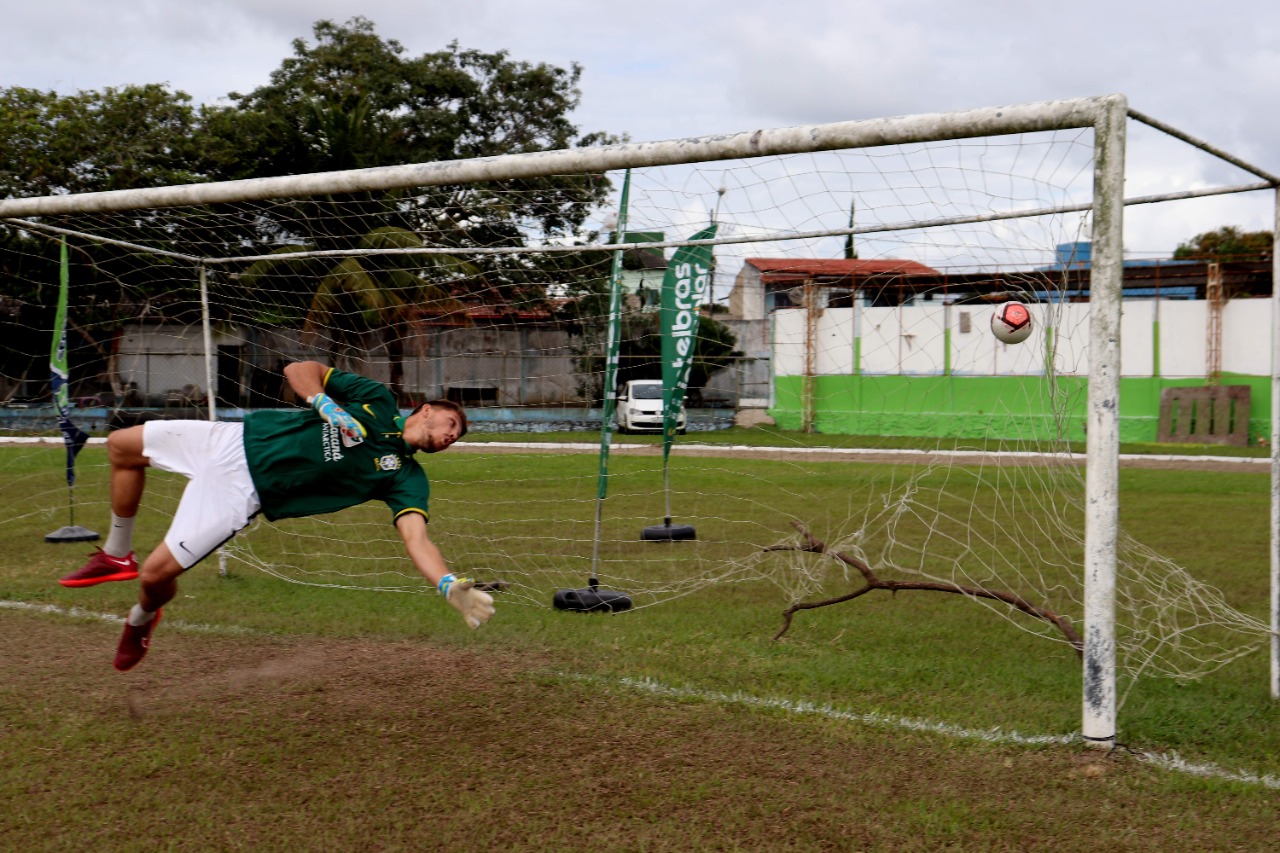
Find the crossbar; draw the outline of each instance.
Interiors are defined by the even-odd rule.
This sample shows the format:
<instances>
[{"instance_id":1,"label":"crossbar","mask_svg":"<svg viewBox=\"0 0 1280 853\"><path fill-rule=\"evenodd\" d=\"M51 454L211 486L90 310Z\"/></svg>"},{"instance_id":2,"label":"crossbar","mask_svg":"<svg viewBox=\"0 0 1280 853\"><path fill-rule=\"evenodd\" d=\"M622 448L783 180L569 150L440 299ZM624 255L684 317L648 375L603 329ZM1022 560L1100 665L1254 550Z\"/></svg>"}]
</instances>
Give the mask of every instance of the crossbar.
<instances>
[{"instance_id":1,"label":"crossbar","mask_svg":"<svg viewBox=\"0 0 1280 853\"><path fill-rule=\"evenodd\" d=\"M625 144L288 176L152 188L0 200L0 218L164 208L458 184L613 171L630 167L659 166L985 136L1093 127L1113 103L1125 101L1121 95L1106 96L960 111L763 130L654 142Z\"/></svg>"}]
</instances>

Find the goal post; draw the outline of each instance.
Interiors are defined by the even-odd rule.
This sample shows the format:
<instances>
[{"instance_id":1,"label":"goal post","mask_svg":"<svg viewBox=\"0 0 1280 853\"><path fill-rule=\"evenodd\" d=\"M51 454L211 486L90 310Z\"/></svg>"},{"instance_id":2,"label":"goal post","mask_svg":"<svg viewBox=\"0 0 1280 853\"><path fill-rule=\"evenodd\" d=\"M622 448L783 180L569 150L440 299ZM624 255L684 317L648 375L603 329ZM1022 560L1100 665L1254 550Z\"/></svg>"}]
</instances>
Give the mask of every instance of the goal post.
<instances>
[{"instance_id":1,"label":"goal post","mask_svg":"<svg viewBox=\"0 0 1280 853\"><path fill-rule=\"evenodd\" d=\"M1118 525L1120 323L1123 276L1123 191L1127 113L1127 101L1119 95L1100 105L1095 121L1094 194L1092 264L1090 275L1090 355L1089 360L1084 589L1083 705L1082 734L1087 743L1103 748L1114 747L1117 722L1115 627L1116 556Z\"/></svg>"},{"instance_id":2,"label":"goal post","mask_svg":"<svg viewBox=\"0 0 1280 853\"><path fill-rule=\"evenodd\" d=\"M1118 323L1121 287L1125 97L1111 96L747 132L710 137L357 170L319 174L39 198L0 200L0 219L212 205L281 198L461 184L484 180L505 180L756 157L1080 128L1095 130L1095 191L1092 203L1095 255L1090 284L1092 312L1088 494L1086 541L1085 737L1093 744L1111 745L1115 730L1115 696L1114 594L1119 372Z\"/></svg>"},{"instance_id":3,"label":"goal post","mask_svg":"<svg viewBox=\"0 0 1280 853\"><path fill-rule=\"evenodd\" d=\"M1272 634L1270 644L1270 686L1272 699L1280 699L1280 183L1276 183L1274 197L1274 222L1272 256L1272 336L1271 343L1272 367L1271 424L1271 509L1270 564L1271 570L1270 589L1271 595L1270 626Z\"/></svg>"},{"instance_id":4,"label":"goal post","mask_svg":"<svg viewBox=\"0 0 1280 853\"><path fill-rule=\"evenodd\" d=\"M1082 735L1089 744L1105 749L1115 745L1117 729L1117 561L1122 538L1118 520L1121 352L1120 333L1124 270L1124 213L1125 205L1258 187L1199 191L1126 201L1123 196L1128 118L1134 117L1123 95L1097 97L963 111L764 130L705 137L283 177L73 195L0 200L0 224L51 234L77 233L61 217L106 215L167 208L202 209L304 198L538 179L810 154L1069 131L1085 151L1092 132L1092 183L1078 195L1028 201L1016 192L992 193L1007 209L996 208L987 197L966 207L939 203L915 220L855 226L846 200L848 228L820 223L804 203L784 228L767 230L763 214L750 230L701 242L721 246L839 237L887 233L1083 213L1093 250L1088 269L1087 465L1084 480L1082 564L1075 579L1083 581ZM357 249L312 250L284 245L270 255L226 256L230 249L210 241L182 251L156 250L154 255L187 265L198 279L204 378L212 418L217 368L210 312L211 290L240 275L252 279L254 264L340 260ZM589 245L549 240L540 245L450 245L376 243L358 249L367 257L416 257L426 270L431 263L467 267L463 254L492 257L504 253L527 256L576 252L605 257L622 250L658 250L689 243L683 223L652 239L595 241ZM1280 454L1273 457L1272 638L1272 695L1280 692L1280 518ZM1280 444L1280 359L1273 363L1272 453ZM128 252L152 252L123 230L96 238ZM350 294L328 266L334 302ZM746 572L737 565L706 570L718 579ZM946 306L937 336L949 340L953 322ZM805 368L806 406L812 403L813 368ZM950 344L937 373L952 374ZM1275 341L1280 342L1280 303L1274 303ZM688 590L675 584L661 593L673 598ZM777 364L769 363L774 382L765 397L777 389ZM854 304L850 326L856 328L862 311ZM781 203L768 188L762 205ZM494 349L479 356L491 360L506 356ZM797 288L808 301L815 287ZM816 328L802 335L811 348ZM1041 364L1045 379L1054 372L1052 366ZM564 372L561 361L544 373ZM939 178L939 194L951 189ZM253 219L251 207L239 220Z\"/></svg>"}]
</instances>

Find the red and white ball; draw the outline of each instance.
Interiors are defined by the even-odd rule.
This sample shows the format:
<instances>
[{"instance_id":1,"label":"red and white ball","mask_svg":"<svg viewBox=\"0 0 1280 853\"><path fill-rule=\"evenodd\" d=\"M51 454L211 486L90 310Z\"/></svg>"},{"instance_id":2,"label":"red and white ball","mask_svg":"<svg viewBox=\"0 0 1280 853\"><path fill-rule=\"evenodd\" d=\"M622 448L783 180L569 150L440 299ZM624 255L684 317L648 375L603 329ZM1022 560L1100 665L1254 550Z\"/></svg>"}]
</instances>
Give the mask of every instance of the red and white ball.
<instances>
[{"instance_id":1,"label":"red and white ball","mask_svg":"<svg viewBox=\"0 0 1280 853\"><path fill-rule=\"evenodd\" d=\"M1032 315L1027 306L1017 301L1009 301L1000 305L993 314L991 318L991 330L996 338L1006 344L1014 344L1021 343L1029 337L1032 331L1033 325Z\"/></svg>"}]
</instances>

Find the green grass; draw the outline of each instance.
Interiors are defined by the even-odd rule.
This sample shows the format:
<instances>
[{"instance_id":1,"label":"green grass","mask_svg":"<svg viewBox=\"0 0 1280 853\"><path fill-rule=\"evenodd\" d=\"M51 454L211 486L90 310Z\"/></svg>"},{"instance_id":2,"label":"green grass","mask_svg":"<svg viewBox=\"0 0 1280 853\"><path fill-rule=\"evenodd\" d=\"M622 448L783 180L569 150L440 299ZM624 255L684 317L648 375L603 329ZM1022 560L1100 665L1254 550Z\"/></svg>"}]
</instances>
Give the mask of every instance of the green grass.
<instances>
[{"instance_id":1,"label":"green grass","mask_svg":"<svg viewBox=\"0 0 1280 853\"><path fill-rule=\"evenodd\" d=\"M122 677L103 668L95 654L114 631L23 617L24 644L0 632L9 677L0 688L7 755L20 759L0 765L0 832L14 849L450 850L883 850L1079 850L1103 837L1108 850L1269 849L1280 810L1267 793L1239 784L1174 775L1130 761L1067 748L1032 749L965 742L919 733L715 703L652 696L554 675L537 653L441 649L437 643L233 638L172 632L141 670ZM7 628L17 620L0 611Z\"/></svg>"},{"instance_id":2,"label":"green grass","mask_svg":"<svg viewBox=\"0 0 1280 853\"><path fill-rule=\"evenodd\" d=\"M236 847L231 828L217 817L221 796L245 810L230 822L254 839L251 816L270 826L286 821L281 797L305 797L305 814L326 832L318 846L337 849L375 828L399 840L425 819L441 846L590 849L784 848L772 831L784 826L810 833L784 836L797 848L860 847L1023 849L1027 838L1050 839L1038 849L1079 849L1102 819L1086 816L1106 803L1122 803L1128 816L1106 827L1120 849L1163 849L1199 837L1201 850L1227 846L1231 831L1264 845L1263 818L1275 819L1275 791L1105 761L1096 785L1084 770L1102 759L1082 748L998 746L696 699L701 694L744 694L974 729L1060 735L1079 730L1081 665L1072 649L954 595L873 593L842 605L802 613L782 641L772 641L788 597L766 579L714 584L677 598L645 592L751 558L803 518L820 537L845 535L916 469L904 466L757 459L673 458L676 519L697 522L697 543L642 545L638 528L661 520L661 469L654 458L614 457L601 556L602 578L632 582L647 606L619 616L565 615L549 608L552 589L583 584L590 565L595 459L587 455L470 452L432 457L433 535L458 567L480 567L515 583L486 628L471 634L434 595L344 590L293 584L235 562L227 579L206 563L185 576L151 659L125 678L105 666L116 628L51 616L4 614L22 635L69 630L75 651L5 664L11 678L0 694L13 753L37 761L46 747L74 760L87 779L130 773L161 787L194 775L146 824L195 819L202 846ZM1186 566L1243 612L1264 619L1268 598L1268 476L1260 473L1122 470L1122 523L1130 533ZM1127 694L1119 738L1131 748L1280 777L1280 709L1268 696L1265 652L1256 653L1190 683L1145 677ZM0 471L10 518L0 528L0 599L123 614L135 592L128 583L65 591L53 581L81 556L81 546L46 545L41 536L66 521L59 449L3 448ZM293 521L249 535L258 556L293 567L288 574L342 568L404 570L384 507L344 513L356 529ZM0 774L0 797L24 800L25 840L42 821L70 820L77 838L111 843L130 838L125 817L115 828L59 812L59 793L28 789L17 769ZM231 692L212 675L248 646L250 662L319 654L353 662ZM990 497L991 480L972 470L951 467L922 478L955 514ZM92 447L81 456L77 521L101 528L105 522L103 450ZM1010 517L967 522L990 536L1015 528L1034 540L1036 501L1054 490L1027 480L1015 490ZM181 482L153 475L137 541L158 540ZM123 682L151 697L143 714L161 740L140 742L135 721L112 718ZM485 827L472 837L431 815L459 801ZM622 688L623 679L646 679L684 691L689 698L657 698ZM488 663L499 670L465 690L432 686ZM473 726L493 736L469 736L463 757L440 744L453 726ZM418 806L377 782L402 776L422 791ZM421 655L447 660L427 681L407 671ZM739 431L799 446L816 437ZM926 525L904 521L897 535L909 546ZM352 681L357 698L338 701L332 679ZM928 546L937 559L959 547L939 539ZM103 792L107 813L123 815L126 804ZM341 741L315 730L316 720L345 731ZM251 633L202 632L183 625L221 626ZM74 773L58 765L59 784L75 786ZM1177 815L1191 808L1200 822L1189 828ZM357 767L341 760L342 743L349 743ZM519 810L519 830L501 815ZM368 816L343 818L347 806Z\"/></svg>"}]
</instances>

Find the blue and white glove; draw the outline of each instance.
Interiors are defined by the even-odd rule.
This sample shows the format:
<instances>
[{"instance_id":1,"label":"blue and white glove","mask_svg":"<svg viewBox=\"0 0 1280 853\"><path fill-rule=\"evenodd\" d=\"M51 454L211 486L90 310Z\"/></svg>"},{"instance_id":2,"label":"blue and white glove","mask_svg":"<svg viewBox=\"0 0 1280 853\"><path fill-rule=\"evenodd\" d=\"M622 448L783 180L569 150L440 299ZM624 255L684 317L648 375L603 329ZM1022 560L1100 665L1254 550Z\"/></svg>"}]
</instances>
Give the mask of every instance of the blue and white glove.
<instances>
[{"instance_id":1,"label":"blue and white glove","mask_svg":"<svg viewBox=\"0 0 1280 853\"><path fill-rule=\"evenodd\" d=\"M308 398L308 403L315 409L322 418L338 430L344 446L350 447L361 443L367 434L365 428L354 418L343 409L331 398L322 392Z\"/></svg>"},{"instance_id":2,"label":"blue and white glove","mask_svg":"<svg viewBox=\"0 0 1280 853\"><path fill-rule=\"evenodd\" d=\"M450 605L460 612L466 622L472 629L476 629L494 615L495 610L492 596L485 592L475 588L476 581L466 578L457 578L452 574L446 574L437 585L438 590Z\"/></svg>"}]
</instances>

